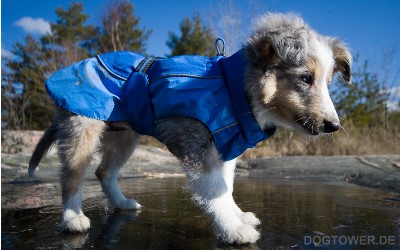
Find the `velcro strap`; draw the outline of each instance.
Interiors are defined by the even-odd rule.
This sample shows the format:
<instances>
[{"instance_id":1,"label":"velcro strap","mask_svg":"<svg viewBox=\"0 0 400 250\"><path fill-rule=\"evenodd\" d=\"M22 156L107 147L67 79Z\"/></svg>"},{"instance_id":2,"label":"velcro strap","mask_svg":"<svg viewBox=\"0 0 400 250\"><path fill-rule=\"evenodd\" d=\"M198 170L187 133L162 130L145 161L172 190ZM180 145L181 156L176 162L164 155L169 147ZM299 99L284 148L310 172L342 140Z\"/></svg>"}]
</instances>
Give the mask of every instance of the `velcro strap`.
<instances>
[{"instance_id":1,"label":"velcro strap","mask_svg":"<svg viewBox=\"0 0 400 250\"><path fill-rule=\"evenodd\" d=\"M145 57L138 65L136 68L136 70L137 72L146 73L148 69L149 69L153 62L154 62L159 59L158 58L152 57Z\"/></svg>"}]
</instances>

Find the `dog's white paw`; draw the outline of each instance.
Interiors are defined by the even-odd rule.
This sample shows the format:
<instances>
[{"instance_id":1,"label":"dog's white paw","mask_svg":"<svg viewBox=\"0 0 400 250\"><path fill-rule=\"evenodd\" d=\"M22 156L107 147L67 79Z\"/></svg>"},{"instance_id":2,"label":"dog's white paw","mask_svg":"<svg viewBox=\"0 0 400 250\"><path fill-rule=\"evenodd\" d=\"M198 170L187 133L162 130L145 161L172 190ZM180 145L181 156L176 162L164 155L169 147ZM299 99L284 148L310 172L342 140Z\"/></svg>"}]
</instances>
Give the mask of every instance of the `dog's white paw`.
<instances>
[{"instance_id":1,"label":"dog's white paw","mask_svg":"<svg viewBox=\"0 0 400 250\"><path fill-rule=\"evenodd\" d=\"M126 199L123 201L119 202L119 204L115 206L117 208L123 210L138 210L142 208L142 206L133 199Z\"/></svg>"},{"instance_id":2,"label":"dog's white paw","mask_svg":"<svg viewBox=\"0 0 400 250\"><path fill-rule=\"evenodd\" d=\"M252 226L256 226L261 224L261 221L256 217L254 213L250 212L245 212L240 215L241 221L245 224L251 225Z\"/></svg>"},{"instance_id":3,"label":"dog's white paw","mask_svg":"<svg viewBox=\"0 0 400 250\"><path fill-rule=\"evenodd\" d=\"M86 232L90 227L90 222L89 218L84 215L83 213L79 214L77 214L73 212L72 213L67 211L68 212L64 212L63 218L61 224L61 228L66 231L75 232Z\"/></svg>"},{"instance_id":4,"label":"dog's white paw","mask_svg":"<svg viewBox=\"0 0 400 250\"><path fill-rule=\"evenodd\" d=\"M238 227L234 229L230 229L230 230L221 234L220 237L222 241L233 244L234 243L239 244L254 243L259 239L260 235L260 234L255 228L250 225L246 224L243 224Z\"/></svg>"}]
</instances>

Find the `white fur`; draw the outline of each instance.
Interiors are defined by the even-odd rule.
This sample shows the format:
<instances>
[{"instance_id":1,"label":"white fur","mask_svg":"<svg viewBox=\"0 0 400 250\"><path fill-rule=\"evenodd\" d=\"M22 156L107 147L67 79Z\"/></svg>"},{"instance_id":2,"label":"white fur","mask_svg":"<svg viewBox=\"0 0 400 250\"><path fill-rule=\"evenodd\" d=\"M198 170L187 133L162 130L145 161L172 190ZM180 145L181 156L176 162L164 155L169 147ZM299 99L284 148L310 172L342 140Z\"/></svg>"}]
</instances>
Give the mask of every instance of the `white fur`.
<instances>
[{"instance_id":1,"label":"white fur","mask_svg":"<svg viewBox=\"0 0 400 250\"><path fill-rule=\"evenodd\" d=\"M133 199L126 199L125 197L120 190L118 184L118 180L119 170L115 168L111 168L109 172L109 177L104 179L100 181L102 186L103 190L111 203L115 207L123 210L127 210L140 209L141 207L142 206Z\"/></svg>"},{"instance_id":2,"label":"white fur","mask_svg":"<svg viewBox=\"0 0 400 250\"><path fill-rule=\"evenodd\" d=\"M206 212L212 216L217 235L222 240L229 243L253 243L259 239L260 233L252 226L260 223L258 219L247 213L243 213L234 201L232 196L233 188L234 174L236 163L236 159L224 163L220 166L216 166L208 172L204 172L195 174L189 174L191 187L195 193L194 198L199 204L205 208Z\"/></svg>"},{"instance_id":3,"label":"white fur","mask_svg":"<svg viewBox=\"0 0 400 250\"><path fill-rule=\"evenodd\" d=\"M334 66L334 60L332 50L330 46L325 41L318 39L313 39L312 45L317 52L315 56L318 58L318 62L320 63L322 72L322 78L317 80L322 81L318 85L322 87L320 88L322 99L322 106L326 117L332 119L337 120L337 124L339 121L338 116L328 91L328 85L327 83Z\"/></svg>"},{"instance_id":4,"label":"white fur","mask_svg":"<svg viewBox=\"0 0 400 250\"><path fill-rule=\"evenodd\" d=\"M63 216L61 224L62 229L65 230L73 231L78 232L83 232L87 231L90 227L90 222L89 218L84 215L81 209L81 198L82 194L81 191L81 187L78 192L66 202L65 201L64 207Z\"/></svg>"},{"instance_id":5,"label":"white fur","mask_svg":"<svg viewBox=\"0 0 400 250\"><path fill-rule=\"evenodd\" d=\"M230 205L235 212L240 218L244 224L248 224L254 226L258 225L261 223L260 221L253 213L249 212L243 212L237 205L234 200L232 195L233 191L233 187L235 171L236 163L236 158L230 161L224 162L224 174L223 174L225 182L227 183L229 196L230 204Z\"/></svg>"},{"instance_id":6,"label":"white fur","mask_svg":"<svg viewBox=\"0 0 400 250\"><path fill-rule=\"evenodd\" d=\"M226 183L228 188L228 193L229 191L232 195L233 190L233 186L235 174L235 171L237 159L236 158L234 159L223 163L223 177Z\"/></svg>"},{"instance_id":7,"label":"white fur","mask_svg":"<svg viewBox=\"0 0 400 250\"><path fill-rule=\"evenodd\" d=\"M339 124L339 119L336 111L334 107L333 103L329 94L328 87L325 83L322 87L321 92L322 90L322 98L323 102L322 103L324 112L326 117L331 120L334 121Z\"/></svg>"},{"instance_id":8,"label":"white fur","mask_svg":"<svg viewBox=\"0 0 400 250\"><path fill-rule=\"evenodd\" d=\"M213 216L217 234L223 241L231 243L253 243L258 240L260 235L258 231L251 225L243 223L242 218L237 215L232 206L231 194L225 193L225 194L216 199L212 199L209 203L207 209L209 213Z\"/></svg>"}]
</instances>

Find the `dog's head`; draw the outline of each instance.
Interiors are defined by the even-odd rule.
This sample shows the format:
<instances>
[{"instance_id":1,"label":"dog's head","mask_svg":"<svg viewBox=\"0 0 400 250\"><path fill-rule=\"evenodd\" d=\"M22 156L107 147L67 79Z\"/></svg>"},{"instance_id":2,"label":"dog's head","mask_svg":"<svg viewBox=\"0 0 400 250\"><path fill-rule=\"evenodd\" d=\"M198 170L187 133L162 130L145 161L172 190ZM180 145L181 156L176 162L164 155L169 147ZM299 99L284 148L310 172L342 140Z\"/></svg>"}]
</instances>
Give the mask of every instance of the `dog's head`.
<instances>
[{"instance_id":1,"label":"dog's head","mask_svg":"<svg viewBox=\"0 0 400 250\"><path fill-rule=\"evenodd\" d=\"M320 35L313 30L299 17L288 15L268 13L258 19L254 24L252 33L245 48L249 61L246 73L246 90L254 113L258 123L263 128L273 125L284 127L292 127L308 134L315 135L322 133L330 133L338 130L341 125L328 91L328 86L337 72L341 73L344 80L350 83L351 77L351 56L348 50L340 40Z\"/></svg>"}]
</instances>

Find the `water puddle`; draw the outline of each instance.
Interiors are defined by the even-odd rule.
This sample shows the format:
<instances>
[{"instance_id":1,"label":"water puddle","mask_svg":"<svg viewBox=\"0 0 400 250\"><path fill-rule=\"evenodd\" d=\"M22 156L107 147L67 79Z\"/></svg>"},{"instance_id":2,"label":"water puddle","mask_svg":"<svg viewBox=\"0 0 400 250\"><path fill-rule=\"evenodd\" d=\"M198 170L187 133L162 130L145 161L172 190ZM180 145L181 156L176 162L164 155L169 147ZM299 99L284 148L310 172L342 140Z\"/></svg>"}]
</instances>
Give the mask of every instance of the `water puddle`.
<instances>
[{"instance_id":1,"label":"water puddle","mask_svg":"<svg viewBox=\"0 0 400 250\"><path fill-rule=\"evenodd\" d=\"M113 211L108 208L106 201L97 188L90 198L85 198L84 211L91 220L91 229L85 234L72 234L62 233L58 227L61 213L61 207L54 205L39 209L2 209L2 249L50 249L90 248L99 249L280 249L311 249L317 244L324 249L356 249L364 245L377 249L372 243L385 245L385 249L398 249L400 245L400 204L398 195L378 190L345 184L323 183L306 181L274 180L259 178L237 178L234 195L236 200L243 211L253 211L263 223L258 227L261 231L261 239L255 244L243 246L226 246L217 241L213 233L210 221L190 200L190 193L184 190L185 178L157 179L125 179L120 181L121 188L128 197L134 197L145 207L140 213ZM94 185L95 181L90 181L89 185ZM353 243L349 237L355 237Z\"/></svg>"}]
</instances>

